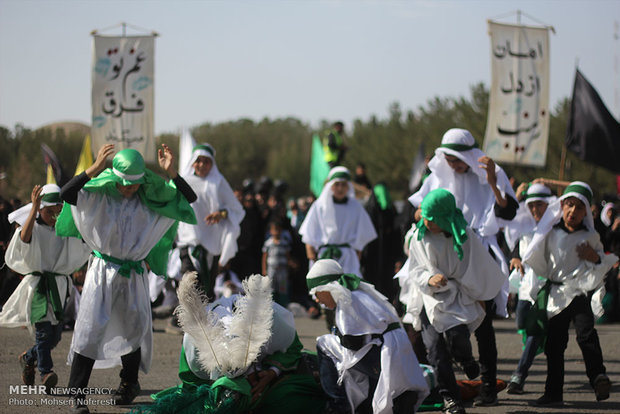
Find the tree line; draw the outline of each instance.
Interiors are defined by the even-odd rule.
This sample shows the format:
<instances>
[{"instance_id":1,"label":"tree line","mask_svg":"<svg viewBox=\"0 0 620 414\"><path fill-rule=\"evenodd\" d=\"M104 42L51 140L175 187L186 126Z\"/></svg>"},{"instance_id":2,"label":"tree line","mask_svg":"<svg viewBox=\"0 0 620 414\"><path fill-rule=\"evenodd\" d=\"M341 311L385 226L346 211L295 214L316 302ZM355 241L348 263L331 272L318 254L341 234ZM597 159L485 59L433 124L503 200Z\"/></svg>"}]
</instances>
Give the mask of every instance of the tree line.
<instances>
[{"instance_id":1,"label":"tree line","mask_svg":"<svg viewBox=\"0 0 620 414\"><path fill-rule=\"evenodd\" d=\"M426 155L432 155L448 128L458 127L468 129L482 148L490 94L483 83L470 86L470 97L435 97L416 109L404 111L397 102L390 105L384 118L373 114L366 120L358 119L351 125L345 125L345 135L349 148L343 164L353 170L358 161L367 166L367 174L373 183L382 182L388 186L394 199L403 199L409 195L408 183L414 157L423 142ZM217 166L234 188L240 188L245 178L257 181L264 176L285 181L288 185L286 196L299 196L309 194L309 181L311 142L312 135L325 129L339 117L334 113L334 119L324 120L319 131L314 131L310 125L292 117L256 121L244 118L223 123L205 123L190 129L196 142L210 142L215 149ZM44 128L33 130L18 124L13 130L0 126L0 174L0 190L4 198L16 197L28 202L33 185L45 182L46 174L39 144L45 143L55 152L65 170L71 175L74 171L85 135L83 132ZM558 178L560 167L560 155L565 137L570 107L570 99L562 99L551 112L546 168L525 167L501 164L509 176L515 177L517 183L539 177ZM565 166L564 180L580 180L588 182L595 191L595 197L602 197L604 193L616 194L616 181L614 173L581 161L569 152ZM179 135L166 133L157 137L157 144L165 143L178 152ZM157 172L158 167L150 166Z\"/></svg>"}]
</instances>

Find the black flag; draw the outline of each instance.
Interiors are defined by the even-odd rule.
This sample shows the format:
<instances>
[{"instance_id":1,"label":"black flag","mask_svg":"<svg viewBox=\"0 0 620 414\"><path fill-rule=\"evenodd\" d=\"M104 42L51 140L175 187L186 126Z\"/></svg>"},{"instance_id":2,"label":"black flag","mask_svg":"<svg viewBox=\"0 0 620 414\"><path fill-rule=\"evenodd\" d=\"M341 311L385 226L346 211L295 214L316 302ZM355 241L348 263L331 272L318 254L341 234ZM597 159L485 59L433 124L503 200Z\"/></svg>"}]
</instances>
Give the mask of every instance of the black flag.
<instances>
[{"instance_id":1,"label":"black flag","mask_svg":"<svg viewBox=\"0 0 620 414\"><path fill-rule=\"evenodd\" d=\"M51 166L56 184L62 187L68 180L55 153L45 144L41 143L41 147L45 166Z\"/></svg>"},{"instance_id":2,"label":"black flag","mask_svg":"<svg viewBox=\"0 0 620 414\"><path fill-rule=\"evenodd\" d=\"M620 175L620 123L613 117L605 106L599 95L593 87L577 69L575 80L567 132L566 143L567 148L576 154L580 159L605 168Z\"/></svg>"}]
</instances>

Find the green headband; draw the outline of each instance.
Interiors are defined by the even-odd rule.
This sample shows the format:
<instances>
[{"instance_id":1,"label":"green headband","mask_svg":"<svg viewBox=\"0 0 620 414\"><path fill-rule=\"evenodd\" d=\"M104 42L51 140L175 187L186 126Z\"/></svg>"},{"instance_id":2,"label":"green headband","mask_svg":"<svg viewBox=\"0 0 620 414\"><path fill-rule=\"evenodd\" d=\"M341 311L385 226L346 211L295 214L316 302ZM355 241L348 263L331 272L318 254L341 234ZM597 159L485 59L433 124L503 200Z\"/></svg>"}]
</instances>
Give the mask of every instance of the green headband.
<instances>
[{"instance_id":1,"label":"green headband","mask_svg":"<svg viewBox=\"0 0 620 414\"><path fill-rule=\"evenodd\" d=\"M587 199L588 203L591 203L592 198L593 194L585 187L581 185L577 184L572 184L567 187L566 188L563 194L564 195L566 195L570 193L577 193L582 195Z\"/></svg>"},{"instance_id":2,"label":"green headband","mask_svg":"<svg viewBox=\"0 0 620 414\"><path fill-rule=\"evenodd\" d=\"M477 143L476 145L475 141L473 145L457 144L448 143L446 144L441 144L440 147L449 149L460 152L467 151L472 149L477 148Z\"/></svg>"},{"instance_id":3,"label":"green headband","mask_svg":"<svg viewBox=\"0 0 620 414\"><path fill-rule=\"evenodd\" d=\"M204 150L208 152L213 158L214 156L214 151L212 147L208 145L202 144L198 144L200 145L196 145L193 149L192 152L199 150Z\"/></svg>"},{"instance_id":4,"label":"green headband","mask_svg":"<svg viewBox=\"0 0 620 414\"><path fill-rule=\"evenodd\" d=\"M533 198L547 198L552 196L551 194L541 193L534 193L530 194L526 194L526 199Z\"/></svg>"},{"instance_id":5,"label":"green headband","mask_svg":"<svg viewBox=\"0 0 620 414\"><path fill-rule=\"evenodd\" d=\"M343 171L339 171L328 177L329 182L330 181L334 179L339 179L337 178L345 179L348 181L352 180L351 179L351 177L350 173Z\"/></svg>"},{"instance_id":6,"label":"green headband","mask_svg":"<svg viewBox=\"0 0 620 414\"><path fill-rule=\"evenodd\" d=\"M114 170L125 182L121 185L135 184L144 182L143 177L146 169L144 159L138 151L134 149L125 149L120 151L114 156L112 164Z\"/></svg>"},{"instance_id":7,"label":"green headband","mask_svg":"<svg viewBox=\"0 0 620 414\"><path fill-rule=\"evenodd\" d=\"M335 281L344 287L350 290L354 290L358 288L360 283L363 280L357 276L353 274L347 273L342 274L330 274L307 279L308 290L311 290L316 287L330 283Z\"/></svg>"},{"instance_id":8,"label":"green headband","mask_svg":"<svg viewBox=\"0 0 620 414\"><path fill-rule=\"evenodd\" d=\"M43 195L41 200L42 202L53 203L61 204L63 202L58 192L54 192L52 193L48 193Z\"/></svg>"},{"instance_id":9,"label":"green headband","mask_svg":"<svg viewBox=\"0 0 620 414\"><path fill-rule=\"evenodd\" d=\"M453 241L453 247L461 261L463 257L462 246L468 238L466 231L467 223L463 216L462 211L456 207L454 196L447 190L440 188L430 191L424 198L420 206L422 217L435 223L443 230L451 234ZM424 224L424 220L420 220L416 225L418 229L418 241L423 238L428 230Z\"/></svg>"}]
</instances>

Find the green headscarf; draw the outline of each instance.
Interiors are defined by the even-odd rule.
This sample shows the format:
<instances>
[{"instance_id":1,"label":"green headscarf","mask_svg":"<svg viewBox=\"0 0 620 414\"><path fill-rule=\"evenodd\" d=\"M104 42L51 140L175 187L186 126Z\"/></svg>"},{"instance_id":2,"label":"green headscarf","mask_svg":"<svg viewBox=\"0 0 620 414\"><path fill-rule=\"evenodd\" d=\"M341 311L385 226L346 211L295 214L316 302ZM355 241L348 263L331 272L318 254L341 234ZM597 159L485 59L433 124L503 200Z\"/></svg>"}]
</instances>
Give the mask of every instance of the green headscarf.
<instances>
[{"instance_id":1,"label":"green headscarf","mask_svg":"<svg viewBox=\"0 0 620 414\"><path fill-rule=\"evenodd\" d=\"M435 223L443 230L452 235L454 249L457 253L460 260L462 260L463 256L462 246L468 238L466 231L467 223L463 216L462 211L456 207L454 196L447 190L440 188L428 193L424 198L421 204L421 213L422 217ZM425 236L427 229L422 219L416 225L418 229L418 235L417 239L420 240Z\"/></svg>"},{"instance_id":2,"label":"green headscarf","mask_svg":"<svg viewBox=\"0 0 620 414\"><path fill-rule=\"evenodd\" d=\"M381 182L373 187L373 192L375 196L380 209L384 211L392 207L392 202L390 194L388 189L386 185Z\"/></svg>"},{"instance_id":3,"label":"green headscarf","mask_svg":"<svg viewBox=\"0 0 620 414\"><path fill-rule=\"evenodd\" d=\"M172 180L168 182L158 175L145 167L144 160L138 151L130 148L117 152L113 160L113 168L108 168L85 184L84 191L100 193L119 200L123 197L117 188L116 184L124 185L141 184L137 192L140 199L149 209L162 216L195 225L197 221L193 209L183 195L178 191ZM168 253L174 240L178 223L175 223L153 249L145 259L155 274L165 275ZM70 206L65 203L56 223L56 234L65 237L81 237L74 222Z\"/></svg>"}]
</instances>

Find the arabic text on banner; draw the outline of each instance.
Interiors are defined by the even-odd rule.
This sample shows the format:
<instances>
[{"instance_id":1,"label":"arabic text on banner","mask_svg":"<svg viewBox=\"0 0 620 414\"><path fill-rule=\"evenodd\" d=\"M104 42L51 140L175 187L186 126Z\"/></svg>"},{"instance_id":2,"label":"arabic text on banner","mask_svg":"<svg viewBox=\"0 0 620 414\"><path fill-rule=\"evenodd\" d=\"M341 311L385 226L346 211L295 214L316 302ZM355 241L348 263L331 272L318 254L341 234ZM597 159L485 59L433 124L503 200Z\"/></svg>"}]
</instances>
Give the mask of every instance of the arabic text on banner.
<instances>
[{"instance_id":1,"label":"arabic text on banner","mask_svg":"<svg viewBox=\"0 0 620 414\"><path fill-rule=\"evenodd\" d=\"M549 39L547 28L510 25L488 21L491 41L491 84L489 109L484 144L484 152L498 162L544 167L546 161L549 121Z\"/></svg>"},{"instance_id":2,"label":"arabic text on banner","mask_svg":"<svg viewBox=\"0 0 620 414\"><path fill-rule=\"evenodd\" d=\"M92 146L95 153L102 146L109 143L114 144L116 150L131 148L138 150L144 157L146 162L156 162L156 152L154 134L154 36L131 36L127 37L105 36L94 36L92 71L92 123L91 128Z\"/></svg>"}]
</instances>

